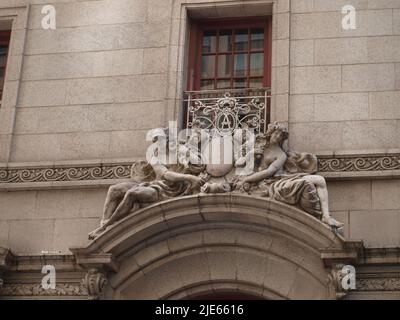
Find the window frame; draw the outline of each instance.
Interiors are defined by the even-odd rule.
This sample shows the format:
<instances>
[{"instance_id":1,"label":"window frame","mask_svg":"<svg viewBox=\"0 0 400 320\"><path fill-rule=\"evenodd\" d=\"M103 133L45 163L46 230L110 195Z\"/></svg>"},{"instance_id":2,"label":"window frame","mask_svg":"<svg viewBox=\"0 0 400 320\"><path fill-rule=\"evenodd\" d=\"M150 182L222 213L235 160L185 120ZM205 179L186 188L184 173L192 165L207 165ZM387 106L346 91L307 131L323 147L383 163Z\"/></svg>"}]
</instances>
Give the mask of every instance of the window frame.
<instances>
[{"instance_id":1,"label":"window frame","mask_svg":"<svg viewBox=\"0 0 400 320\"><path fill-rule=\"evenodd\" d=\"M0 69L4 69L3 77L3 83L0 82L0 102L2 101L3 91L4 91L4 87L6 76L7 66L9 55L10 50L11 30L0 30L0 45L5 46L7 46L7 50L6 57L4 65L0 65Z\"/></svg>"},{"instance_id":2,"label":"window frame","mask_svg":"<svg viewBox=\"0 0 400 320\"><path fill-rule=\"evenodd\" d=\"M187 91L200 91L201 71L201 66L203 39L203 32L217 29L221 30L226 29L240 29L245 28L264 29L264 61L263 84L264 88L271 88L271 75L272 63L271 59L272 55L272 16L265 16L263 17L229 18L218 19L198 20L193 20L190 27L189 46L188 73L187 82ZM247 69L250 70L250 55L247 58ZM215 75L217 75L217 63L215 63ZM247 74L244 78L248 79L251 77ZM235 52L233 47L232 56ZM236 77L231 75L231 79ZM217 90L225 90L223 89L214 89ZM218 57L217 53L215 56Z\"/></svg>"}]
</instances>

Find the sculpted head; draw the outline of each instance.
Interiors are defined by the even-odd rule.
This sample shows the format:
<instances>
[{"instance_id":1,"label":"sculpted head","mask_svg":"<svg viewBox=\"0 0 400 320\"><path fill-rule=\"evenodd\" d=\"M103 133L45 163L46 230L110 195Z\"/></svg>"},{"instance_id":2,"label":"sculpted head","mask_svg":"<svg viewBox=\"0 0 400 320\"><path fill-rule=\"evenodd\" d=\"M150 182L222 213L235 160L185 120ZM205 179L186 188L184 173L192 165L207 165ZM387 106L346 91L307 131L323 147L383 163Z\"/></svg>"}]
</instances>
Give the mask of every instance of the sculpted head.
<instances>
[{"instance_id":1,"label":"sculpted head","mask_svg":"<svg viewBox=\"0 0 400 320\"><path fill-rule=\"evenodd\" d=\"M262 159L265 149L272 145L277 145L282 146L283 142L288 139L289 134L286 128L282 125L276 122L269 125L266 133L262 133L257 135L255 141L254 152L256 160Z\"/></svg>"},{"instance_id":2,"label":"sculpted head","mask_svg":"<svg viewBox=\"0 0 400 320\"><path fill-rule=\"evenodd\" d=\"M275 123L268 125L268 129L266 134L266 138L269 144L275 144L282 145L284 141L288 139L289 135L288 130L283 125L276 122Z\"/></svg>"}]
</instances>

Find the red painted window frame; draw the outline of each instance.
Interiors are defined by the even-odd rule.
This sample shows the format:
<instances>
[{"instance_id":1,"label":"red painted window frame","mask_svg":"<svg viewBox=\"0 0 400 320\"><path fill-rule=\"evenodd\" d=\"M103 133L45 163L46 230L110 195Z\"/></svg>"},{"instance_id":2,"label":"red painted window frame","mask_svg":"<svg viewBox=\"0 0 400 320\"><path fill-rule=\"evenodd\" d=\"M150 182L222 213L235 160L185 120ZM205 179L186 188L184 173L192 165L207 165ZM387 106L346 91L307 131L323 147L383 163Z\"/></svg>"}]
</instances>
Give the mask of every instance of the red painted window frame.
<instances>
[{"instance_id":1,"label":"red painted window frame","mask_svg":"<svg viewBox=\"0 0 400 320\"><path fill-rule=\"evenodd\" d=\"M250 17L235 19L231 18L202 20L195 20L191 22L190 31L189 53L188 66L187 89L189 91L199 91L200 87L200 74L202 50L202 36L203 32L212 29L229 29L252 28L263 28L265 36L264 47L264 66L263 85L266 89L271 87L271 75L272 39L272 16L266 17Z\"/></svg>"},{"instance_id":2,"label":"red painted window frame","mask_svg":"<svg viewBox=\"0 0 400 320\"><path fill-rule=\"evenodd\" d=\"M4 86L4 81L6 73L7 64L8 60L9 47L11 35L11 31L9 30L0 30L0 45L6 46L8 47L6 60L5 61L4 65L1 65L0 63L0 68L4 69L3 84ZM0 89L0 101L2 100L3 86L1 86Z\"/></svg>"}]
</instances>

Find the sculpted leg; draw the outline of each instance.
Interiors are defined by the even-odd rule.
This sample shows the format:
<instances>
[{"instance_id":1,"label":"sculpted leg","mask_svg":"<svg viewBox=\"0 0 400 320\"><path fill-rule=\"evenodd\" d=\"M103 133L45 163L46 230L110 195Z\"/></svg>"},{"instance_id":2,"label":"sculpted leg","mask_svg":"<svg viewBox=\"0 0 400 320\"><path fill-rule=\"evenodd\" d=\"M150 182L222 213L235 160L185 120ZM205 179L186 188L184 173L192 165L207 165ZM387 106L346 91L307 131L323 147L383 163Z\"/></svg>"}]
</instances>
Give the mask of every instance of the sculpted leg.
<instances>
[{"instance_id":1,"label":"sculpted leg","mask_svg":"<svg viewBox=\"0 0 400 320\"><path fill-rule=\"evenodd\" d=\"M127 182L125 183L121 183L110 187L108 191L106 200L104 205L103 216L101 221L101 225L103 225L109 220L113 213L116 209L126 193L130 189L136 184Z\"/></svg>"},{"instance_id":2,"label":"sculpted leg","mask_svg":"<svg viewBox=\"0 0 400 320\"><path fill-rule=\"evenodd\" d=\"M128 215L136 205L138 207L140 203L150 203L158 201L158 193L155 189L148 187L138 187L134 186L126 192L122 200L116 209L113 213L108 219L103 222L101 226L89 234L89 239L93 239L99 234L107 229L107 227L122 219Z\"/></svg>"},{"instance_id":3,"label":"sculpted leg","mask_svg":"<svg viewBox=\"0 0 400 320\"><path fill-rule=\"evenodd\" d=\"M322 215L322 221L332 227L337 228L341 228L345 225L343 223L339 222L332 217L329 210L329 205L328 192L326 182L324 178L320 176L316 175L311 175L303 177L306 179L306 180L314 184L317 190L318 196L320 200Z\"/></svg>"}]
</instances>

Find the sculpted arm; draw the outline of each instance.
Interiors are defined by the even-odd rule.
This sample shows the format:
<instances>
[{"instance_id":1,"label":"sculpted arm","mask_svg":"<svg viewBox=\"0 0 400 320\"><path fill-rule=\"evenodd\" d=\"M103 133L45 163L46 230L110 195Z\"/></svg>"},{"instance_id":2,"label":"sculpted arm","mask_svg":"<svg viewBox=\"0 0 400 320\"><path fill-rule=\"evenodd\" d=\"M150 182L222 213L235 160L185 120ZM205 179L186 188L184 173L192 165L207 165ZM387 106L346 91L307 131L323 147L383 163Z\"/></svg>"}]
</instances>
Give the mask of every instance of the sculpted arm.
<instances>
[{"instance_id":1,"label":"sculpted arm","mask_svg":"<svg viewBox=\"0 0 400 320\"><path fill-rule=\"evenodd\" d=\"M166 167L162 165L153 165L154 170L157 176L165 179L171 182L188 182L196 186L200 186L205 183L202 179L196 176L189 174L184 174L175 172L170 170Z\"/></svg>"},{"instance_id":2,"label":"sculpted arm","mask_svg":"<svg viewBox=\"0 0 400 320\"><path fill-rule=\"evenodd\" d=\"M257 183L265 179L271 178L272 177L283 167L285 163L287 158L286 155L280 155L274 162L269 165L267 169L261 171L253 174L245 178L245 182L250 183Z\"/></svg>"},{"instance_id":3,"label":"sculpted arm","mask_svg":"<svg viewBox=\"0 0 400 320\"><path fill-rule=\"evenodd\" d=\"M185 174L174 172L169 170L164 173L164 178L169 181L174 182L183 182L181 181L193 182L193 176L189 174Z\"/></svg>"}]
</instances>

